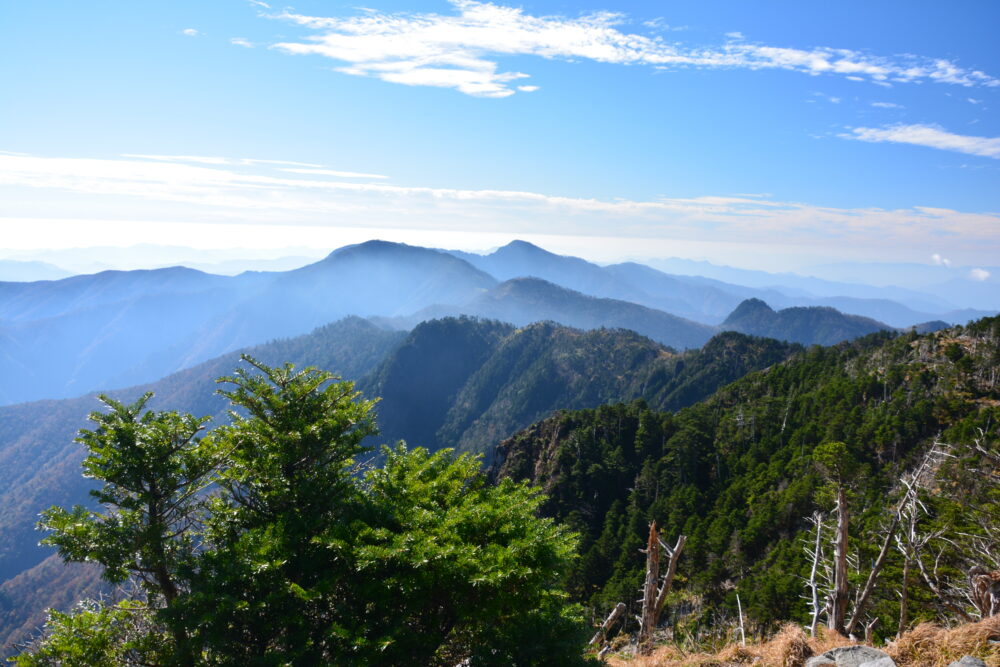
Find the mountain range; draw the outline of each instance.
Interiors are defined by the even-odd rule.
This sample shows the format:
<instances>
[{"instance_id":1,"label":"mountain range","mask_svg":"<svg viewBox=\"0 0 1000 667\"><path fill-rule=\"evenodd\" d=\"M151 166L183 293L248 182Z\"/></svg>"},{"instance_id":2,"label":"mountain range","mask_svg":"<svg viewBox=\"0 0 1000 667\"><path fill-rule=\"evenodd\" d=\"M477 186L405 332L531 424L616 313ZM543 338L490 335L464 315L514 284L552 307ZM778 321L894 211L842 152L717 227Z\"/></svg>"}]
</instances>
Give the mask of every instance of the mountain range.
<instances>
[{"instance_id":1,"label":"mountain range","mask_svg":"<svg viewBox=\"0 0 1000 667\"><path fill-rule=\"evenodd\" d=\"M0 283L0 405L41 399L70 397L90 391L150 382L224 353L277 338L301 335L316 327L349 315L374 316L387 326L408 329L430 318L466 314L522 324L546 320L585 329L606 327L632 329L676 350L698 348L721 329L733 328L752 334L772 335L805 344L826 344L888 326L880 321L832 325L838 315L827 308L822 316L806 309L831 301L825 297L782 317L821 321L823 330L803 326L753 328L764 320L725 322L745 299L761 299L776 307L793 300L777 290L743 287L703 278L668 275L634 262L603 267L578 258L559 256L524 242L515 242L487 255L441 251L378 241L338 249L321 261L293 270L221 276L181 267L141 271L112 271L48 281ZM933 318L896 303L843 298L833 300L847 310L884 313L891 324L910 326Z\"/></svg>"}]
</instances>

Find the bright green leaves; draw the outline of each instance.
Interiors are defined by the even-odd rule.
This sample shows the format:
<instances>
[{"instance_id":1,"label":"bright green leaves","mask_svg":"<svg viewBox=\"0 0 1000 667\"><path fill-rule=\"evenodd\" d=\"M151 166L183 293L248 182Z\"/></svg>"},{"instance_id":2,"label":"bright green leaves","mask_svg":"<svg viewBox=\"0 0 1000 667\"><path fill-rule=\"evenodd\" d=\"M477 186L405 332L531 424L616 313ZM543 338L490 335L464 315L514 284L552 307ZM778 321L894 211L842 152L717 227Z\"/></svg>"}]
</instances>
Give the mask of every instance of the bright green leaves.
<instances>
[{"instance_id":1,"label":"bright green leaves","mask_svg":"<svg viewBox=\"0 0 1000 667\"><path fill-rule=\"evenodd\" d=\"M43 641L34 647L32 652L23 654L12 660L19 667L46 667L54 665L65 667L118 667L122 665L142 665L159 664L168 657L162 650L168 639L150 630L150 610L137 602L124 601L108 607L94 602L81 603L74 613L66 614L50 610L47 626L47 633Z\"/></svg>"},{"instance_id":2,"label":"bright green leaves","mask_svg":"<svg viewBox=\"0 0 1000 667\"><path fill-rule=\"evenodd\" d=\"M199 438L205 420L177 413L145 411L149 394L130 406L104 398L108 411L90 416L97 428L81 432L80 441L89 448L84 471L102 485L94 493L104 506L101 511L51 509L42 517L47 539L67 560L100 562L113 582L135 577L144 583L149 603L145 634L122 634L133 608L92 606L74 615L53 615L47 637L22 664L46 655L70 665L81 650L117 665L136 635L163 646L164 652L144 654L143 664L456 664L470 658L474 664L578 664L587 631L579 607L569 603L559 587L574 556L575 536L537 514L543 499L535 489L508 481L491 485L480 472L480 458L400 447L384 450L385 466L365 473L357 463L364 438L376 432L371 401L361 400L352 385L315 369L272 368L244 356L247 366L225 379L233 422Z\"/></svg>"},{"instance_id":3,"label":"bright green leaves","mask_svg":"<svg viewBox=\"0 0 1000 667\"><path fill-rule=\"evenodd\" d=\"M536 517L542 498L536 489L506 480L497 485L488 484L480 472L479 457L455 456L447 450L432 454L423 449L407 450L402 444L394 449L384 448L385 466L369 472L365 480L367 495L380 520L359 534L355 554L357 571L366 599L379 601L362 625L367 640L393 661L410 656L425 664L439 664L471 656L477 664L531 664L546 654L550 665L573 661L583 636L579 608L569 604L558 588L574 555L576 537L549 520ZM534 642L521 633L530 625L538 636ZM558 641L549 631L564 633ZM550 641L562 646L557 651Z\"/></svg>"},{"instance_id":4,"label":"bright green leaves","mask_svg":"<svg viewBox=\"0 0 1000 667\"><path fill-rule=\"evenodd\" d=\"M131 575L142 580L150 596L176 597L177 593L176 571L182 561L191 556L204 491L219 463L219 454L214 441L197 437L208 420L174 412L156 412L144 410L152 394L147 393L129 406L106 396L99 397L109 411L92 413L89 418L97 426L92 430L82 429L77 440L87 448L88 454L82 463L85 475L102 483L92 494L106 507L104 512L92 512L77 506L71 512L55 507L43 513L40 527L52 533L42 541L58 547L62 556L68 561L95 561L105 566L105 578L119 583Z\"/></svg>"},{"instance_id":5,"label":"bright green leaves","mask_svg":"<svg viewBox=\"0 0 1000 667\"><path fill-rule=\"evenodd\" d=\"M233 377L219 378L219 382L234 385L235 389L219 391L231 401L233 423L214 432L229 452L229 462L221 481L244 519L268 517L275 513L298 511L317 519L336 505L350 478L347 471L363 448L361 443L364 438L377 432L372 414L374 401L361 400L351 382L335 382L332 374L312 369L297 371L289 364L273 369L244 354L243 359L252 369L239 368Z\"/></svg>"}]
</instances>

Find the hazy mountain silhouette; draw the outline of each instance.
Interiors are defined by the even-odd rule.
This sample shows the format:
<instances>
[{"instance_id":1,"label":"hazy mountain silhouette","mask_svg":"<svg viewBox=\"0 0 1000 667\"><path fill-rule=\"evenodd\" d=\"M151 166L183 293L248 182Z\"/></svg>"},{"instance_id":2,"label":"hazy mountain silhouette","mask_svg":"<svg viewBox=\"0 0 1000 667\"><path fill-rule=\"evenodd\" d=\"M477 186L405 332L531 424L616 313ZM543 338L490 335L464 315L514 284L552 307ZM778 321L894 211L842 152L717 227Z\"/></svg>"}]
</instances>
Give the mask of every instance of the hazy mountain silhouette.
<instances>
[{"instance_id":1,"label":"hazy mountain silhouette","mask_svg":"<svg viewBox=\"0 0 1000 667\"><path fill-rule=\"evenodd\" d=\"M656 266L673 267L677 272L667 273L647 265L631 262L601 266L578 258L554 254L527 242L518 240L485 255L456 251L451 252L501 280L519 277L536 277L590 295L629 301L707 324L718 325L744 299L757 298L779 308L821 306L834 307L843 312L872 318L896 327L905 327L933 319L962 323L974 318L994 314L990 311L955 312L954 306L935 296L906 289L831 282L805 276L748 271L686 260L664 260Z\"/></svg>"},{"instance_id":2,"label":"hazy mountain silhouette","mask_svg":"<svg viewBox=\"0 0 1000 667\"><path fill-rule=\"evenodd\" d=\"M420 311L399 321L410 326L427 319L452 315L467 315L495 319L520 325L547 320L582 329L613 328L630 329L670 347L685 349L700 347L717 332L716 328L634 303L616 299L594 297L536 278L514 278L503 283L460 306L437 306Z\"/></svg>"},{"instance_id":3,"label":"hazy mountain silhouette","mask_svg":"<svg viewBox=\"0 0 1000 667\"><path fill-rule=\"evenodd\" d=\"M403 315L436 303L461 303L497 284L493 278L447 253L399 244L375 241L339 249L319 262L289 272L245 273L231 278L178 267L148 271L111 271L56 281L0 284L0 340L5 341L0 360L0 404L70 396L101 387L125 386L150 381L231 350L276 338L298 335L324 324L352 314Z\"/></svg>"},{"instance_id":4,"label":"hazy mountain silhouette","mask_svg":"<svg viewBox=\"0 0 1000 667\"><path fill-rule=\"evenodd\" d=\"M739 305L722 324L722 328L758 336L777 338L806 345L830 345L846 340L851 340L877 331L893 329L881 322L855 315L847 315L829 307L796 307L775 311L760 299L748 299Z\"/></svg>"}]
</instances>

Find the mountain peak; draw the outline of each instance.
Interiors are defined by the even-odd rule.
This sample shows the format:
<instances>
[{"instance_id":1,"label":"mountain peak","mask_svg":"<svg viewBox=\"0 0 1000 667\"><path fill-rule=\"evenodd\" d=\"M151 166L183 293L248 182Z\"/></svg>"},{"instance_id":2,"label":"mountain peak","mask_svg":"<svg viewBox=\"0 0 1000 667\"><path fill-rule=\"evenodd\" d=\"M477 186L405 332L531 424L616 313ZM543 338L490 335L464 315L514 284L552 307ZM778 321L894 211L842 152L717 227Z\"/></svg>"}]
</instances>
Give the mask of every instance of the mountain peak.
<instances>
[{"instance_id":1,"label":"mountain peak","mask_svg":"<svg viewBox=\"0 0 1000 667\"><path fill-rule=\"evenodd\" d=\"M773 315L775 312L767 303L760 299L756 298L749 298L740 303L737 308L732 311L723 324L731 324L743 319L763 315Z\"/></svg>"},{"instance_id":2,"label":"mountain peak","mask_svg":"<svg viewBox=\"0 0 1000 667\"><path fill-rule=\"evenodd\" d=\"M388 251L415 247L402 243L386 241L378 239L374 239L365 242L343 246L332 251L325 259L330 259L334 257L348 254L384 252Z\"/></svg>"},{"instance_id":3,"label":"mountain peak","mask_svg":"<svg viewBox=\"0 0 1000 667\"><path fill-rule=\"evenodd\" d=\"M526 241L517 239L510 242L506 245L496 250L493 254L514 252L523 253L532 253L548 255L554 254L538 246Z\"/></svg>"}]
</instances>

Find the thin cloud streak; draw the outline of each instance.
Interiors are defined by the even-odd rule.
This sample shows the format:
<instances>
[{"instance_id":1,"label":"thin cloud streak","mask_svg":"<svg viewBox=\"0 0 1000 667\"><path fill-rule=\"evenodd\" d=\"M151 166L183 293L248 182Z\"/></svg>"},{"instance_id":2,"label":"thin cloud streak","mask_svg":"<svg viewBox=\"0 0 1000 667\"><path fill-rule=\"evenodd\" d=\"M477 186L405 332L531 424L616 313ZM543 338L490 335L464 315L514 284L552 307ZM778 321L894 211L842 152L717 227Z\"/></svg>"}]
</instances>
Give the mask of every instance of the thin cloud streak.
<instances>
[{"instance_id":1,"label":"thin cloud streak","mask_svg":"<svg viewBox=\"0 0 1000 667\"><path fill-rule=\"evenodd\" d=\"M883 142L908 144L958 152L971 155L1000 159L1000 138L984 137L954 134L936 125L913 124L909 125L900 124L882 128L855 127L851 129L851 134L841 134L840 137L868 142L879 143Z\"/></svg>"},{"instance_id":2,"label":"thin cloud streak","mask_svg":"<svg viewBox=\"0 0 1000 667\"><path fill-rule=\"evenodd\" d=\"M691 197L665 197L651 200L603 199L558 196L526 191L442 188L311 178L309 173L289 172L280 167L267 168L262 160L230 160L220 165L157 160L36 157L0 154L0 184L8 193L20 188L45 189L65 193L80 210L80 216L98 217L100 203L108 197L177 203L176 210L156 205L166 213L173 211L248 221L327 225L335 213L341 224L516 233L539 232L602 236L610 228L623 237L652 237L699 241L724 238L730 242L797 244L801 246L854 249L889 244L928 248L940 245L942 236L951 239L946 252L1000 253L1000 241L996 236L1000 216L989 213L972 213L926 207L891 210L872 208L845 209L773 200L764 196L734 195ZM38 215L45 215L45 204L30 209Z\"/></svg>"},{"instance_id":3,"label":"thin cloud streak","mask_svg":"<svg viewBox=\"0 0 1000 667\"><path fill-rule=\"evenodd\" d=\"M550 59L585 59L603 63L650 66L658 69L703 68L779 69L815 75L832 74L881 84L935 82L967 86L999 86L999 80L983 72L963 68L948 60L912 56L882 57L848 49L821 47L799 49L748 43L741 39L716 46L688 47L666 41L660 36L624 32L618 28L627 22L623 14L603 11L572 18L557 16L533 16L518 8L473 0L450 0L458 15L426 13L385 13L372 10L350 18L320 17L285 12L274 16L317 31L303 41L285 41L271 47L296 55L320 55L346 64L337 69L346 74L375 77L391 83L452 88L472 96L500 98L514 94L519 87L514 83L530 76L524 72L500 70L497 60L505 56L534 56Z\"/></svg>"}]
</instances>

